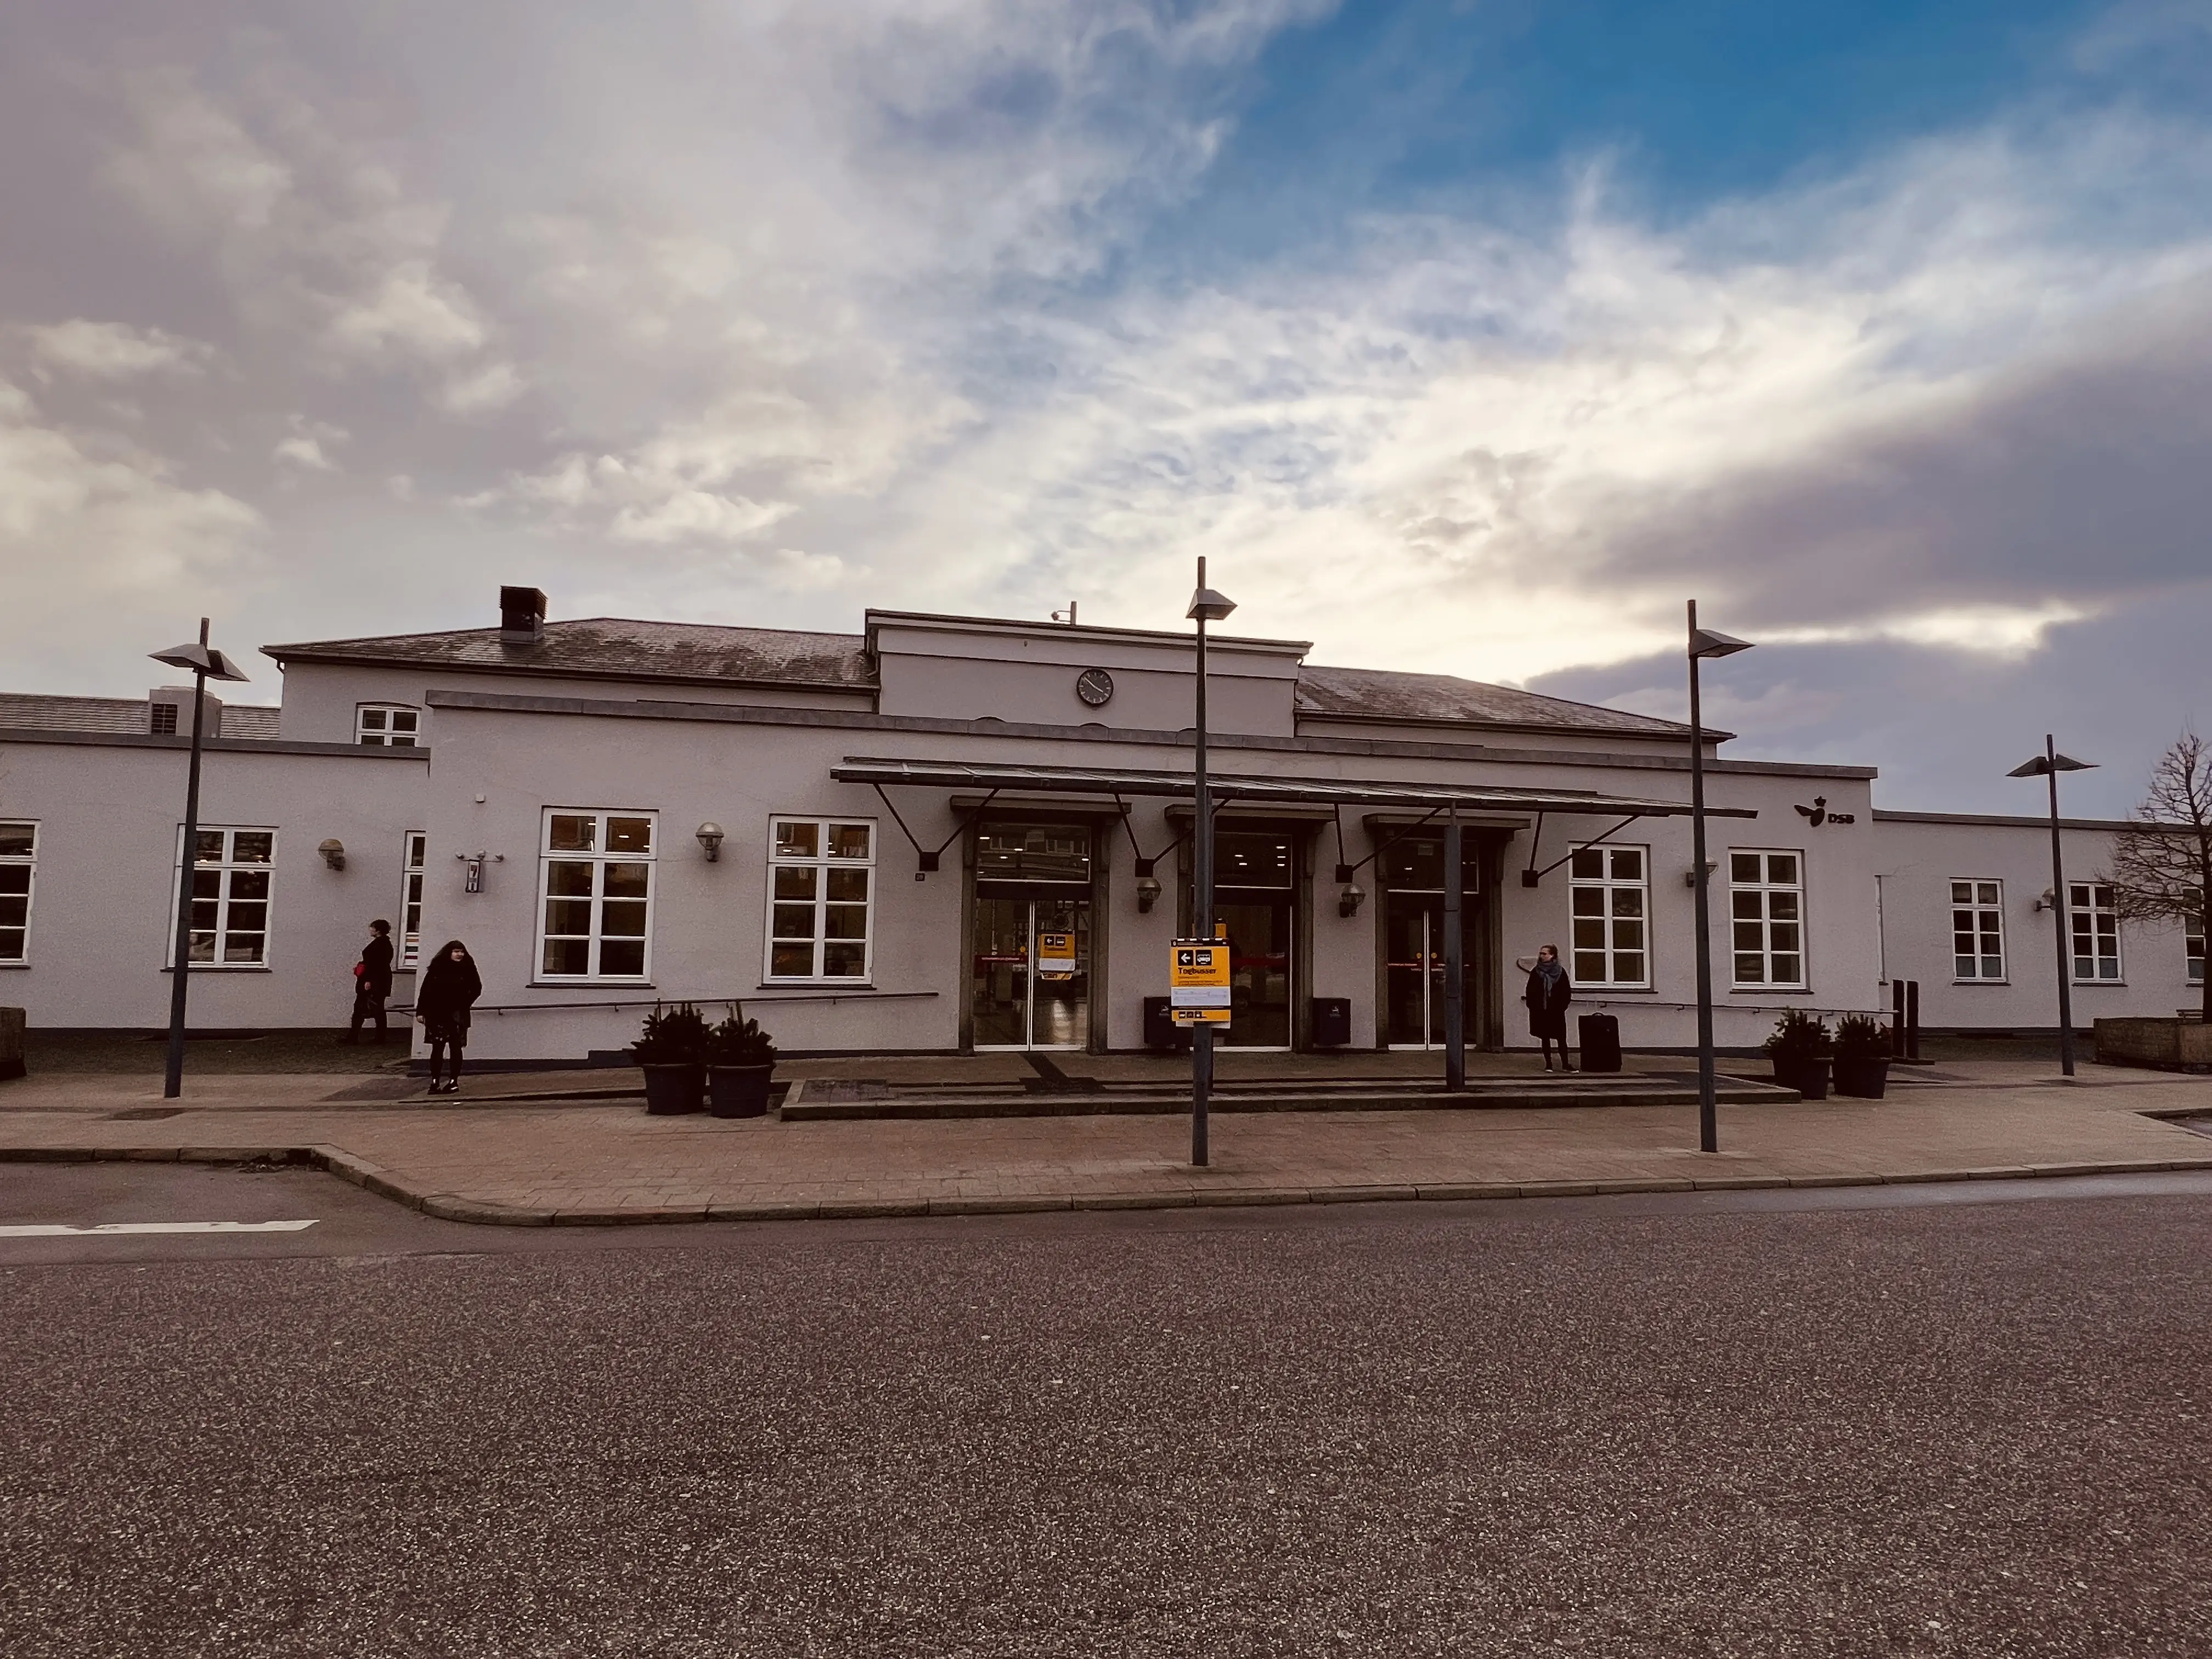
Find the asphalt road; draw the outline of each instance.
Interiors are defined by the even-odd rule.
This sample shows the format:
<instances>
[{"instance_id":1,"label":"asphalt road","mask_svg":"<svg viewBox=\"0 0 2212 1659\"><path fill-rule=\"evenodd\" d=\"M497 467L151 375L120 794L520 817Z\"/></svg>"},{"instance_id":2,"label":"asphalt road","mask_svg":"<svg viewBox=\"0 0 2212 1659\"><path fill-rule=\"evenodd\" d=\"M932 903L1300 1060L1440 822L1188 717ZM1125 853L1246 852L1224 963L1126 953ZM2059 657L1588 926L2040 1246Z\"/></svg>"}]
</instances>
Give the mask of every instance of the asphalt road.
<instances>
[{"instance_id":1,"label":"asphalt road","mask_svg":"<svg viewBox=\"0 0 2212 1659\"><path fill-rule=\"evenodd\" d=\"M457 1655L2212 1654L2208 1362L2212 1357L2212 1182L2192 1176L2026 1186L605 1231L482 1229L428 1221L307 1172L0 1165L0 1224L315 1219L297 1232L0 1237L0 1644L7 1656Z\"/></svg>"}]
</instances>

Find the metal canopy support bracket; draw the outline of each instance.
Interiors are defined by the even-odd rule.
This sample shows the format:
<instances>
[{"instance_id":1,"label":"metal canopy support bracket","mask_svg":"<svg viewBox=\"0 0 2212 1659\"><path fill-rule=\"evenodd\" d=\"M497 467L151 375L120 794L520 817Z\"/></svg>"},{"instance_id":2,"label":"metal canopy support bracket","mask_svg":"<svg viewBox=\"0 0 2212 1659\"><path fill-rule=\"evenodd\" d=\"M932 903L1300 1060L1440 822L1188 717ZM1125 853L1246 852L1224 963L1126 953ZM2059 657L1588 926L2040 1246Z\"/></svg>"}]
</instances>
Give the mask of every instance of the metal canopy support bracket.
<instances>
[{"instance_id":1,"label":"metal canopy support bracket","mask_svg":"<svg viewBox=\"0 0 2212 1659\"><path fill-rule=\"evenodd\" d=\"M938 872L941 866L941 855L962 836L972 829L1000 791L995 786L964 821L957 823L954 831L934 849L923 848L879 782L872 782L871 786L917 854L918 864L916 880L923 879L927 874Z\"/></svg>"},{"instance_id":2,"label":"metal canopy support bracket","mask_svg":"<svg viewBox=\"0 0 2212 1659\"><path fill-rule=\"evenodd\" d=\"M1531 844L1529 866L1522 872L1522 885L1529 888L1539 887L1542 878L1571 861L1576 852L1608 842L1612 837L1649 815L1639 812L1629 815L1594 839L1574 847L1565 855L1540 868L1536 866L1537 845L1541 833L1543 813L1538 814L1535 833Z\"/></svg>"}]
</instances>

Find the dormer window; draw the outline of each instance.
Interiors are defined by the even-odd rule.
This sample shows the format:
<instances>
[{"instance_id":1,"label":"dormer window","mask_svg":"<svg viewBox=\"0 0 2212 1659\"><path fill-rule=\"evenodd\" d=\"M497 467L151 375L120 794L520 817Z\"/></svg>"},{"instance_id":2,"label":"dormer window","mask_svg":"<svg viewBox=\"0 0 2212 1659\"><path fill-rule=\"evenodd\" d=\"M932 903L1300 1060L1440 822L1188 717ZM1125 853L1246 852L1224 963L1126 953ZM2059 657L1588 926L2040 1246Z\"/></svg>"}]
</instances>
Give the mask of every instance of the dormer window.
<instances>
[{"instance_id":1,"label":"dormer window","mask_svg":"<svg viewBox=\"0 0 2212 1659\"><path fill-rule=\"evenodd\" d=\"M357 709L356 741L363 746L416 747L421 742L421 710L405 705L362 704Z\"/></svg>"},{"instance_id":2,"label":"dormer window","mask_svg":"<svg viewBox=\"0 0 2212 1659\"><path fill-rule=\"evenodd\" d=\"M149 716L149 732L155 735L174 735L178 732L179 707L175 702L155 702L150 705Z\"/></svg>"}]
</instances>

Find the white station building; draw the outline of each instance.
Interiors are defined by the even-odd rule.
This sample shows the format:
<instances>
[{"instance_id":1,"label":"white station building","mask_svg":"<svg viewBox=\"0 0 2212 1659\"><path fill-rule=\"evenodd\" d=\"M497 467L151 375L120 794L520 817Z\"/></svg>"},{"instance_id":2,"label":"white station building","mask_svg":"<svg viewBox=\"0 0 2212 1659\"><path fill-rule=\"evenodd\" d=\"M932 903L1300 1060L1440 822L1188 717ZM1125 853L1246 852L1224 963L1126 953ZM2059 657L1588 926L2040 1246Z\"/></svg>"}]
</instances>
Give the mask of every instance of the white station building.
<instances>
[{"instance_id":1,"label":"white station building","mask_svg":"<svg viewBox=\"0 0 2212 1659\"><path fill-rule=\"evenodd\" d=\"M622 1048L655 1002L744 1003L788 1053L1142 1048L1163 1040L1171 940L1189 932L1194 653L1188 634L870 611L858 635L607 619L548 622L537 590L504 588L500 627L264 647L284 671L280 708L210 705L192 926L194 1030L342 1028L369 921L388 918L401 947L394 1006L408 1006L416 961L449 937L468 943L485 982L470 1051L480 1059L576 1060ZM1468 1041L1484 1048L1528 1046L1521 969L1543 943L1561 947L1581 1011L1616 1014L1626 1045L1684 1048L1695 1042L1688 728L1667 721L1441 676L1309 665L1304 642L1215 636L1208 681L1218 898L1234 963L1231 1046L1299 1049L1441 1046L1444 824L1463 827ZM1872 769L1728 758L1707 746L1717 1027L1724 1047L1755 1047L1783 1008L1886 1012L1895 980L1915 981L1929 1030L2051 1030L2057 945L2044 818L1877 811ZM24 1006L34 1028L155 1030L167 1024L191 692L161 688L143 700L0 695L0 1003ZM2116 823L2065 823L2075 1017L2170 1013L2201 998L2203 939L2118 921L2100 877Z\"/></svg>"}]
</instances>

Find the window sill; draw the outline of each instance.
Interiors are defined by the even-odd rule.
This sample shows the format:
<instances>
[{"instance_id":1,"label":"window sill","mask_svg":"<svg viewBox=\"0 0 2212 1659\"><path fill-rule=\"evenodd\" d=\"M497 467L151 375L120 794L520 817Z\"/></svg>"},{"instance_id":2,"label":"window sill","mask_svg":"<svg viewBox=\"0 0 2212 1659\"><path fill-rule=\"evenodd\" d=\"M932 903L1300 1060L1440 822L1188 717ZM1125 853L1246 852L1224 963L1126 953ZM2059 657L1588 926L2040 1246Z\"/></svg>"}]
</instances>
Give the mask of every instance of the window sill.
<instances>
[{"instance_id":1,"label":"window sill","mask_svg":"<svg viewBox=\"0 0 2212 1659\"><path fill-rule=\"evenodd\" d=\"M238 974L273 972L273 969L266 964L220 964L195 963L189 965L189 972L194 975L210 973ZM175 972L174 964L166 964L159 970L166 975Z\"/></svg>"},{"instance_id":2,"label":"window sill","mask_svg":"<svg viewBox=\"0 0 2212 1659\"><path fill-rule=\"evenodd\" d=\"M1750 986L1732 988L1729 994L1737 996L1801 996L1809 994L1809 985L1794 986Z\"/></svg>"},{"instance_id":3,"label":"window sill","mask_svg":"<svg viewBox=\"0 0 2212 1659\"><path fill-rule=\"evenodd\" d=\"M1578 994L1587 994L1591 996L1655 996L1656 988L1649 985L1613 985L1601 981L1576 981L1574 990Z\"/></svg>"},{"instance_id":4,"label":"window sill","mask_svg":"<svg viewBox=\"0 0 2212 1659\"><path fill-rule=\"evenodd\" d=\"M2073 989L2080 990L2107 988L2117 989L2127 988L2129 983L2124 980L2110 980L2100 979L2088 981L2076 980L2070 982Z\"/></svg>"},{"instance_id":5,"label":"window sill","mask_svg":"<svg viewBox=\"0 0 2212 1659\"><path fill-rule=\"evenodd\" d=\"M2005 979L1955 979L1949 983L1955 988L2009 988L2011 981Z\"/></svg>"},{"instance_id":6,"label":"window sill","mask_svg":"<svg viewBox=\"0 0 2212 1659\"><path fill-rule=\"evenodd\" d=\"M28 969L33 965L27 960L12 960L10 961L0 961L0 970L9 969Z\"/></svg>"},{"instance_id":7,"label":"window sill","mask_svg":"<svg viewBox=\"0 0 2212 1659\"><path fill-rule=\"evenodd\" d=\"M836 989L857 992L872 992L879 988L872 981L847 979L792 979L762 981L755 988L761 991L781 989L805 989L808 990Z\"/></svg>"},{"instance_id":8,"label":"window sill","mask_svg":"<svg viewBox=\"0 0 2212 1659\"><path fill-rule=\"evenodd\" d=\"M526 988L564 989L603 987L634 989L658 989L650 981L634 978L578 977L553 980L534 979L526 982Z\"/></svg>"}]
</instances>

